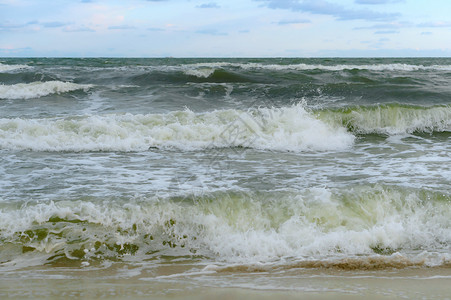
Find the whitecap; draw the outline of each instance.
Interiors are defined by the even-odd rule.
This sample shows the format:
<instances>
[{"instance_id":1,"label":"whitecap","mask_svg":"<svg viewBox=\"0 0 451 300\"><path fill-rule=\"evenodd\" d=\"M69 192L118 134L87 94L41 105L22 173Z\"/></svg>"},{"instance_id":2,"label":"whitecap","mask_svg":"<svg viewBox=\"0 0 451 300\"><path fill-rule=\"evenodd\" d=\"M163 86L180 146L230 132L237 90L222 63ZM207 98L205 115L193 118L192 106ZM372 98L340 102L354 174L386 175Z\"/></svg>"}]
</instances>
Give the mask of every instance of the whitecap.
<instances>
[{"instance_id":1,"label":"whitecap","mask_svg":"<svg viewBox=\"0 0 451 300\"><path fill-rule=\"evenodd\" d=\"M0 63L0 72L8 72L16 70L25 69L26 69L33 68L27 65L7 65Z\"/></svg>"},{"instance_id":2,"label":"whitecap","mask_svg":"<svg viewBox=\"0 0 451 300\"><path fill-rule=\"evenodd\" d=\"M0 99L26 99L37 98L45 96L52 94L56 94L68 92L76 90L87 90L92 87L92 85L86 84L78 84L69 82L53 81L39 82L26 83L22 83L11 85L0 85Z\"/></svg>"},{"instance_id":3,"label":"whitecap","mask_svg":"<svg viewBox=\"0 0 451 300\"><path fill-rule=\"evenodd\" d=\"M0 149L24 149L36 151L147 151L149 147L164 148L170 147L187 150L241 147L277 151L312 151L345 150L352 146L355 138L341 125L333 126L317 119L300 104L291 107L275 108L263 108L246 111L234 110L222 110L203 113L195 113L189 110L172 112L165 114L148 114L144 115L124 114L98 115L84 116L61 119L0 119Z\"/></svg>"}]
</instances>

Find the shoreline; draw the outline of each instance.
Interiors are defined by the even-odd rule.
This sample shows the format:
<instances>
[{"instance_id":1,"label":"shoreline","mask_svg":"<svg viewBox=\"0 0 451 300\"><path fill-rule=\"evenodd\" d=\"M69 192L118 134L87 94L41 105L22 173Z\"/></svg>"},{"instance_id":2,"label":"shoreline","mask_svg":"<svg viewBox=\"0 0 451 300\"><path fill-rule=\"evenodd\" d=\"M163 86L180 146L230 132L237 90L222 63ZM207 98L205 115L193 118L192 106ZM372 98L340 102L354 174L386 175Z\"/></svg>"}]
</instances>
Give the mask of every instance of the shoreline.
<instances>
[{"instance_id":1,"label":"shoreline","mask_svg":"<svg viewBox=\"0 0 451 300\"><path fill-rule=\"evenodd\" d=\"M124 263L105 270L83 270L79 268L56 268L48 267L44 270L34 270L32 278L26 278L28 271L9 272L1 276L0 287L0 298L5 299L58 299L62 297L90 299L130 299L232 299L272 299L276 298L289 299L370 299L391 299L395 298L416 299L450 299L451 291L451 273L449 268L412 268L371 271L345 271L325 269L300 269L282 273L274 272L252 273L180 273L173 277L162 274L172 271L174 275L182 270L178 266L167 266L162 270L158 268L131 269Z\"/></svg>"}]
</instances>

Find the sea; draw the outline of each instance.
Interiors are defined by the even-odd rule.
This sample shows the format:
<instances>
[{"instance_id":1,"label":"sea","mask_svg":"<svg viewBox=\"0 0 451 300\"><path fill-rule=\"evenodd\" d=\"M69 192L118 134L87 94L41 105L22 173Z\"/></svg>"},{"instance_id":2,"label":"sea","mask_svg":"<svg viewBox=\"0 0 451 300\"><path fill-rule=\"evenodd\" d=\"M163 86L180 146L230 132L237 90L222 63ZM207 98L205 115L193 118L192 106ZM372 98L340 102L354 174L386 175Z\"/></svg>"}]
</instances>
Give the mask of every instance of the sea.
<instances>
[{"instance_id":1,"label":"sea","mask_svg":"<svg viewBox=\"0 0 451 300\"><path fill-rule=\"evenodd\" d=\"M434 299L451 299L451 58L0 58L0 298L136 298L141 297L210 299L231 296L254 299L306 296L312 298L388 297Z\"/></svg>"}]
</instances>

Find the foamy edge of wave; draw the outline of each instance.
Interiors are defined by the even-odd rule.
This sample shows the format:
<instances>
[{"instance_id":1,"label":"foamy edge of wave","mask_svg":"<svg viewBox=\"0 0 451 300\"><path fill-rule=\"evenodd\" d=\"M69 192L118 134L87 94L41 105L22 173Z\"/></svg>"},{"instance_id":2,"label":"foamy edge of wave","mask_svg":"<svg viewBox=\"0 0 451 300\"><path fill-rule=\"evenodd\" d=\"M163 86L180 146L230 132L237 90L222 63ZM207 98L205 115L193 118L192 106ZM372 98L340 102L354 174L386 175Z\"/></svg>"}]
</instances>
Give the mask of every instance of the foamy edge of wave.
<instances>
[{"instance_id":1,"label":"foamy edge of wave","mask_svg":"<svg viewBox=\"0 0 451 300\"><path fill-rule=\"evenodd\" d=\"M45 253L53 253L64 249L69 259L74 257L70 253L74 251L80 254L80 247L85 249L81 254L86 258L95 257L95 253L100 247L106 257L113 250L118 257L125 252L145 254L148 250L165 251L170 255L184 255L193 250L199 254L208 256L227 263L289 262L288 267L314 268L373 269L381 266L388 267L432 266L449 265L451 258L449 253L450 229L446 226L449 222L449 208L440 195L420 190L407 190L376 186L366 186L339 192L323 188L313 188L293 194L256 195L252 194L228 194L220 193L192 198L188 197L184 202L153 198L140 201L128 201L116 203L100 200L94 202L86 201L70 201L52 202L23 205L19 207L2 205L0 212L0 238L7 243L23 245Z\"/></svg>"},{"instance_id":2,"label":"foamy edge of wave","mask_svg":"<svg viewBox=\"0 0 451 300\"><path fill-rule=\"evenodd\" d=\"M355 137L342 126L331 126L317 119L300 105L290 107L278 108L263 108L246 111L232 110L223 110L204 113L195 113L189 110L172 112L167 114L125 115L84 116L62 119L0 119L0 148L7 149L43 151L145 151L153 147L160 148L171 147L183 150L193 150L238 147L282 151L312 151L345 150L353 145Z\"/></svg>"},{"instance_id":3,"label":"foamy edge of wave","mask_svg":"<svg viewBox=\"0 0 451 300\"><path fill-rule=\"evenodd\" d=\"M26 65L7 65L0 63L0 72L7 72L16 70L25 69L29 69L33 67Z\"/></svg>"},{"instance_id":4,"label":"foamy edge of wave","mask_svg":"<svg viewBox=\"0 0 451 300\"><path fill-rule=\"evenodd\" d=\"M186 75L201 78L208 78L214 74L219 69L233 68L245 70L258 70L281 71L307 71L312 70L335 71L353 70L384 71L402 71L406 72L419 71L451 71L451 65L417 65L397 63L387 64L338 64L334 65L314 64L303 63L293 64L269 64L249 62L201 62L199 63L190 63L174 65L146 66L131 66L109 67L81 67L84 69L95 71L99 71L107 69L111 70L124 71L136 69L146 72L180 72Z\"/></svg>"},{"instance_id":5,"label":"foamy edge of wave","mask_svg":"<svg viewBox=\"0 0 451 300\"><path fill-rule=\"evenodd\" d=\"M184 73L187 75L194 76L200 78L207 78L209 77L216 71L215 68L207 67L199 67L201 68L188 69L184 70Z\"/></svg>"},{"instance_id":6,"label":"foamy edge of wave","mask_svg":"<svg viewBox=\"0 0 451 300\"><path fill-rule=\"evenodd\" d=\"M211 63L203 63L189 64L181 65L185 68L191 67L188 71L194 73L195 75L197 70L208 69L214 70L219 68L230 67L240 68L250 70L255 70L259 69L279 71L290 70L298 71L307 70L339 71L356 69L357 70L382 71L411 71L428 70L451 71L451 65L434 65L428 66L397 63L387 64L364 64L360 65L356 64L343 64L333 65L311 64L300 63L298 64L272 64L250 63L217 62ZM200 77L205 77L203 73ZM211 75L212 71L207 77Z\"/></svg>"},{"instance_id":7,"label":"foamy edge of wave","mask_svg":"<svg viewBox=\"0 0 451 300\"><path fill-rule=\"evenodd\" d=\"M289 271L295 269L327 269L350 270L366 270L401 269L413 267L434 267L451 266L451 256L443 253L431 253L423 252L416 255L408 255L397 252L390 255L364 255L356 257L335 257L319 259L287 260L282 264L278 263L239 264L211 265L206 267L201 271L215 273L247 273L281 271Z\"/></svg>"},{"instance_id":8,"label":"foamy edge of wave","mask_svg":"<svg viewBox=\"0 0 451 300\"><path fill-rule=\"evenodd\" d=\"M391 104L363 107L352 107L344 109L326 110L321 110L317 112L318 118L332 124L341 124L357 134L373 134L371 133L394 135L418 132L440 132L451 131L451 106L442 106L422 107Z\"/></svg>"},{"instance_id":9,"label":"foamy edge of wave","mask_svg":"<svg viewBox=\"0 0 451 300\"><path fill-rule=\"evenodd\" d=\"M44 82L38 81L37 82L27 83L22 83L11 85L0 85L0 99L8 99L12 100L38 98L52 94L57 94L64 93L77 90L82 90L86 91L94 86L93 85L87 84L78 84L70 82L54 81L48 81Z\"/></svg>"}]
</instances>

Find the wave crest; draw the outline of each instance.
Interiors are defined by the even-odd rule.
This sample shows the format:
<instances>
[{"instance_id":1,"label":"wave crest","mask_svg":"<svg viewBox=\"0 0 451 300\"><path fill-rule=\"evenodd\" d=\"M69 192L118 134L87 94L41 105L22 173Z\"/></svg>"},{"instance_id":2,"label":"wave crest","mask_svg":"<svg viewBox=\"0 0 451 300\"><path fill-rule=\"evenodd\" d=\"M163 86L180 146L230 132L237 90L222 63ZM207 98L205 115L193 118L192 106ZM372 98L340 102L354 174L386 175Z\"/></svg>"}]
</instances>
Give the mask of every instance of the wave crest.
<instances>
[{"instance_id":1,"label":"wave crest","mask_svg":"<svg viewBox=\"0 0 451 300\"><path fill-rule=\"evenodd\" d=\"M16 70L24 69L28 69L33 67L31 67L26 65L9 65L1 64L0 62L0 72L8 72Z\"/></svg>"},{"instance_id":2,"label":"wave crest","mask_svg":"<svg viewBox=\"0 0 451 300\"><path fill-rule=\"evenodd\" d=\"M341 64L333 65L311 64L300 63L298 64L273 64L251 63L216 62L212 63L200 63L183 65L183 68L187 70L198 70L207 69L209 70L228 67L239 68L246 70L265 70L282 71L286 70L297 71L314 70L333 71L356 70L381 71L404 71L408 72L417 71L426 71L430 70L435 71L451 71L451 65L432 65L428 66L397 63L387 64Z\"/></svg>"},{"instance_id":3,"label":"wave crest","mask_svg":"<svg viewBox=\"0 0 451 300\"><path fill-rule=\"evenodd\" d=\"M126 254L146 256L155 253L174 256L198 254L229 263L253 263L291 260L290 266L308 268L368 269L391 268L402 268L412 266L441 266L450 264L449 247L450 243L449 196L424 190L417 190L376 186L350 188L348 192L318 188L295 192L260 193L256 194L225 192L188 196L183 199L176 198L131 200L125 199L113 203L99 199L76 201L64 201L32 204L0 206L0 248L15 245L20 252L38 252L52 256L64 256L71 259L92 259L110 257L119 258Z\"/></svg>"},{"instance_id":4,"label":"wave crest","mask_svg":"<svg viewBox=\"0 0 451 300\"><path fill-rule=\"evenodd\" d=\"M86 90L92 87L92 85L71 83L72 82L51 81L41 82L40 81L26 84L22 83L11 85L0 85L0 99L26 99L37 98L57 93L58 94L83 89L81 90Z\"/></svg>"},{"instance_id":5,"label":"wave crest","mask_svg":"<svg viewBox=\"0 0 451 300\"><path fill-rule=\"evenodd\" d=\"M86 116L62 119L0 119L0 147L4 149L24 149L36 151L144 151L152 147L162 148L173 147L180 149L197 149L242 147L268 150L291 151L310 151L343 150L353 145L354 137L341 126L331 126L317 119L300 105L282 108L263 108L247 111L225 110L202 113L195 113L189 110L172 112L167 114Z\"/></svg>"},{"instance_id":6,"label":"wave crest","mask_svg":"<svg viewBox=\"0 0 451 300\"><path fill-rule=\"evenodd\" d=\"M387 134L389 135L419 132L440 132L451 131L451 106L440 106L426 107L392 104L381 105L366 107L360 106L341 109L327 110L321 110L317 112L317 116L322 120L336 125L340 124L348 128L353 132L360 134Z\"/></svg>"}]
</instances>

